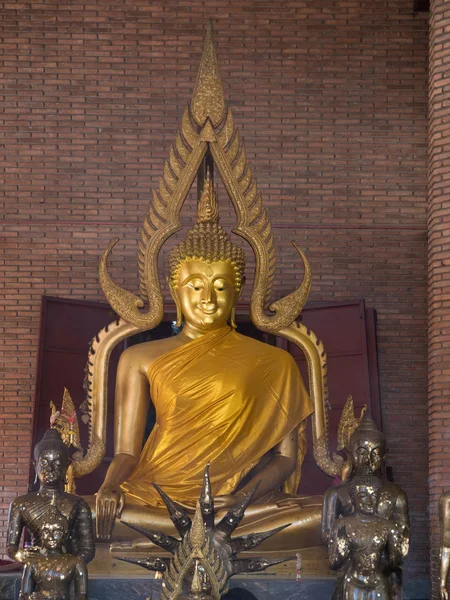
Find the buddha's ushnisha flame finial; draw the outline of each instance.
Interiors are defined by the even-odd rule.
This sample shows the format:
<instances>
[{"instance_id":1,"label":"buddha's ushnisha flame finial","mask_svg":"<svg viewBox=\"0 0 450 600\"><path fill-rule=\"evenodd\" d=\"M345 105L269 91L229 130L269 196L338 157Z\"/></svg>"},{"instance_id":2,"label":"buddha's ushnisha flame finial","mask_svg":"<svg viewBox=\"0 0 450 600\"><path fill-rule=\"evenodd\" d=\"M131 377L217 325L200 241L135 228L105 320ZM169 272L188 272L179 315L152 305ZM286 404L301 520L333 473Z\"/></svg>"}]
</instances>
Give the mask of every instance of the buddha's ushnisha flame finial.
<instances>
[{"instance_id":1,"label":"buddha's ushnisha flame finial","mask_svg":"<svg viewBox=\"0 0 450 600\"><path fill-rule=\"evenodd\" d=\"M197 220L198 223L211 222L219 222L219 209L216 192L213 185L209 172L207 172L206 178L205 178L201 195L198 203Z\"/></svg>"},{"instance_id":2,"label":"buddha's ushnisha flame finial","mask_svg":"<svg viewBox=\"0 0 450 600\"><path fill-rule=\"evenodd\" d=\"M174 247L170 254L169 261L170 278L172 287L176 289L178 274L182 263L188 260L197 260L209 263L220 261L228 261L233 266L235 274L235 286L238 293L241 289L243 281L245 266L245 254L241 247L232 242L228 234L219 223L219 210L215 191L209 173L207 173L198 205L197 223L189 230L184 240Z\"/></svg>"}]
</instances>

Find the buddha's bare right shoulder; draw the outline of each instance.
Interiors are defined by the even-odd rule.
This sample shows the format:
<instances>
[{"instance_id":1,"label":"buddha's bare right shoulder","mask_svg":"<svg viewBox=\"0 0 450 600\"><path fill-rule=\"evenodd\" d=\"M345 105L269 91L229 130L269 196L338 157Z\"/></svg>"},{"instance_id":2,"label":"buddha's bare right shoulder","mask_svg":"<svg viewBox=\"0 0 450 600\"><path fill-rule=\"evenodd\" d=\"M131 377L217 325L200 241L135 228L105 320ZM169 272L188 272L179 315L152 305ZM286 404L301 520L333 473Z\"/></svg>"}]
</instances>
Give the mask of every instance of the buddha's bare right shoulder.
<instances>
[{"instance_id":1,"label":"buddha's bare right shoulder","mask_svg":"<svg viewBox=\"0 0 450 600\"><path fill-rule=\"evenodd\" d=\"M182 345L177 336L171 337L137 344L126 349L122 354L120 358L120 364L122 368L126 368L132 370L142 370L146 372L152 363L162 355Z\"/></svg>"}]
</instances>

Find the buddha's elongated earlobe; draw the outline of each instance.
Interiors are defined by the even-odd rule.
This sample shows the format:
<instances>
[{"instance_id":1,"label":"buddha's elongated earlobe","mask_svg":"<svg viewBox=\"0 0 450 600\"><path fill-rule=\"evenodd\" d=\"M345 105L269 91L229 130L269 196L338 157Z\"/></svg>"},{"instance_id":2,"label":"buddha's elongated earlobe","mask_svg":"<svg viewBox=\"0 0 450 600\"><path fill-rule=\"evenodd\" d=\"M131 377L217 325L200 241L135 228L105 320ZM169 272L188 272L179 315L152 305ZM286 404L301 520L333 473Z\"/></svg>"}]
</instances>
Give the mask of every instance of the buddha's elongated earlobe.
<instances>
[{"instance_id":1,"label":"buddha's elongated earlobe","mask_svg":"<svg viewBox=\"0 0 450 600\"><path fill-rule=\"evenodd\" d=\"M181 327L182 325L183 320L183 316L181 311L181 307L179 302L177 298L175 301L176 305L176 324L175 322L176 327Z\"/></svg>"},{"instance_id":2,"label":"buddha's elongated earlobe","mask_svg":"<svg viewBox=\"0 0 450 600\"><path fill-rule=\"evenodd\" d=\"M167 281L170 293L175 303L176 309L176 324L175 322L176 327L181 327L183 320L183 316L179 299L176 291L173 286L170 276L168 276Z\"/></svg>"},{"instance_id":3,"label":"buddha's elongated earlobe","mask_svg":"<svg viewBox=\"0 0 450 600\"><path fill-rule=\"evenodd\" d=\"M237 329L236 318L236 306L242 294L242 292L246 279L243 275L240 287L236 300L235 304L232 309L230 315L230 325L233 329Z\"/></svg>"}]
</instances>

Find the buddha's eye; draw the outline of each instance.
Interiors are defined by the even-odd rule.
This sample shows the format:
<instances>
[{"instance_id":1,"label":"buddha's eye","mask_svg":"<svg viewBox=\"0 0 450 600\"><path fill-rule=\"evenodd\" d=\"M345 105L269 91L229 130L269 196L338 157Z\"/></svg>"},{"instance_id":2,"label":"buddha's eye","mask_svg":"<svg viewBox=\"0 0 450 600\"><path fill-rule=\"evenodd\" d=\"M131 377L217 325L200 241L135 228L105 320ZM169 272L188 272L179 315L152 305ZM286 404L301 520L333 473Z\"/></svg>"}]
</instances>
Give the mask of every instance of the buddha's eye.
<instances>
[{"instance_id":1,"label":"buddha's eye","mask_svg":"<svg viewBox=\"0 0 450 600\"><path fill-rule=\"evenodd\" d=\"M194 279L195 280L191 280L188 285L189 285L190 288L196 291L200 291L202 290L204 286L202 281Z\"/></svg>"},{"instance_id":2,"label":"buddha's eye","mask_svg":"<svg viewBox=\"0 0 450 600\"><path fill-rule=\"evenodd\" d=\"M223 280L219 279L215 281L214 286L217 292L218 291L224 291L228 287L226 282Z\"/></svg>"}]
</instances>

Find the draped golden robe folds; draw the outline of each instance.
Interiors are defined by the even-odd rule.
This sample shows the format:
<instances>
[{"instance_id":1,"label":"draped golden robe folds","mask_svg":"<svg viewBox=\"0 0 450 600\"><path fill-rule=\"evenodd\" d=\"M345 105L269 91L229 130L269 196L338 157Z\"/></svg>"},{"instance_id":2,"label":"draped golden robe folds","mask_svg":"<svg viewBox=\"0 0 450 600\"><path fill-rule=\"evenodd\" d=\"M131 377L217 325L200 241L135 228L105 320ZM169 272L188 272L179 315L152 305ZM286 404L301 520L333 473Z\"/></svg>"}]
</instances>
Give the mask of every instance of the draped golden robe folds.
<instances>
[{"instance_id":1,"label":"draped golden robe folds","mask_svg":"<svg viewBox=\"0 0 450 600\"><path fill-rule=\"evenodd\" d=\"M303 421L314 411L296 363L288 352L241 335L227 326L219 330L209 333L159 357L148 370L151 397L156 410L156 423L145 445L138 465L130 477L122 486L123 491L136 502L155 507L162 506L162 502L152 483L156 483L174 500L188 506L195 506L202 484L204 467L209 461L213 495L231 494L242 479L263 456L295 428L299 426L298 467L283 488L286 493L296 493L300 479L301 466L306 449Z\"/></svg>"}]
</instances>

